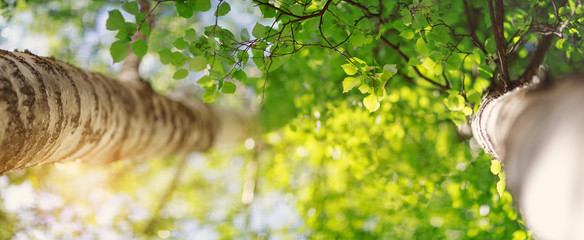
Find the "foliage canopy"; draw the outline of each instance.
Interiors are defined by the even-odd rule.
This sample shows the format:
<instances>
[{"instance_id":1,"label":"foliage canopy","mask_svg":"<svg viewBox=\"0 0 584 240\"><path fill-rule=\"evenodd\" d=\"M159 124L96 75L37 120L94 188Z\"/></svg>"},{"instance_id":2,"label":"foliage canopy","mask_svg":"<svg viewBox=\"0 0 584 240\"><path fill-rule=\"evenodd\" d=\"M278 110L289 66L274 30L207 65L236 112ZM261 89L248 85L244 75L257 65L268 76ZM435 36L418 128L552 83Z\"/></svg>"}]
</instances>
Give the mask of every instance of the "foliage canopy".
<instances>
[{"instance_id":1,"label":"foliage canopy","mask_svg":"<svg viewBox=\"0 0 584 240\"><path fill-rule=\"evenodd\" d=\"M91 235L105 230L109 236L179 238L201 234L210 238L280 238L348 239L355 238L412 239L530 239L505 187L500 164L468 142L467 119L475 112L489 84L499 76L497 46L489 13L489 1L415 0L409 1L323 0L289 0L217 1L203 0L153 1L151 13L156 20L151 30L135 1L111 2L2 1L3 24L13 26L23 25L21 15L34 13L35 24L28 25L27 32L40 33L54 39L49 53L60 59L96 70L112 72L111 63L122 61L130 49L150 67L144 71L157 91L163 93L178 88L201 86L203 101L240 105L244 96L259 104L264 135L231 152L214 151L208 154L137 162L122 162L106 167L66 164L28 170L0 177L0 189L2 206L0 237L50 235L57 237ZM580 39L584 17L580 1L505 1L503 36L508 50L509 78L517 79L535 52L542 35L558 35L544 61L552 74L571 72L573 64L581 62L584 56ZM54 198L55 206L44 207L40 201L10 205L16 191L40 198ZM108 34L100 28L110 30L108 38L87 45L77 39L97 33ZM93 62L76 55L77 51L108 57L107 61ZM150 40L131 43L131 37L137 30L148 35ZM62 34L63 29L76 29L74 34ZM63 224L72 224L68 229L53 228Z\"/></svg>"}]
</instances>

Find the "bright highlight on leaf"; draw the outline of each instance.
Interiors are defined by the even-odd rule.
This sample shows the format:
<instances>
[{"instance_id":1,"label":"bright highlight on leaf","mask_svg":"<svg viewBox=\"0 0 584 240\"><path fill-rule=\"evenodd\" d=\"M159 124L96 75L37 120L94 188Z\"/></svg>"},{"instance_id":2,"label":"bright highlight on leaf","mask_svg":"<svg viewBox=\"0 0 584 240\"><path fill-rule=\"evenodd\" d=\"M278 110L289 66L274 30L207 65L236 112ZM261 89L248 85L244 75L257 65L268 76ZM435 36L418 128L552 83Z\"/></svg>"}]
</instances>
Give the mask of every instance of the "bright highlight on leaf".
<instances>
[{"instance_id":1,"label":"bright highlight on leaf","mask_svg":"<svg viewBox=\"0 0 584 240\"><path fill-rule=\"evenodd\" d=\"M499 180L496 185L496 188L499 195L501 197L503 196L505 189L505 185L506 185L504 180Z\"/></svg>"},{"instance_id":2,"label":"bright highlight on leaf","mask_svg":"<svg viewBox=\"0 0 584 240\"><path fill-rule=\"evenodd\" d=\"M363 99L363 103L369 112L373 112L377 110L380 106L380 104L377 97L373 94L371 94Z\"/></svg>"},{"instance_id":3,"label":"bright highlight on leaf","mask_svg":"<svg viewBox=\"0 0 584 240\"><path fill-rule=\"evenodd\" d=\"M203 76L202 78L198 80L198 82L201 86L205 87L209 87L213 85L214 82L212 78L208 76Z\"/></svg>"},{"instance_id":4,"label":"bright highlight on leaf","mask_svg":"<svg viewBox=\"0 0 584 240\"><path fill-rule=\"evenodd\" d=\"M352 77L348 77L344 79L342 84L343 86L343 93L345 93L349 91L354 88L357 82L357 78Z\"/></svg>"},{"instance_id":5,"label":"bright highlight on leaf","mask_svg":"<svg viewBox=\"0 0 584 240\"><path fill-rule=\"evenodd\" d=\"M491 165L490 169L491 171L494 175L498 175L501 171L501 164L499 160L491 160Z\"/></svg>"},{"instance_id":6,"label":"bright highlight on leaf","mask_svg":"<svg viewBox=\"0 0 584 240\"><path fill-rule=\"evenodd\" d=\"M349 64L345 64L341 65L341 66L345 72L345 73L349 75L353 75L357 73L357 69L354 65L347 63Z\"/></svg>"}]
</instances>

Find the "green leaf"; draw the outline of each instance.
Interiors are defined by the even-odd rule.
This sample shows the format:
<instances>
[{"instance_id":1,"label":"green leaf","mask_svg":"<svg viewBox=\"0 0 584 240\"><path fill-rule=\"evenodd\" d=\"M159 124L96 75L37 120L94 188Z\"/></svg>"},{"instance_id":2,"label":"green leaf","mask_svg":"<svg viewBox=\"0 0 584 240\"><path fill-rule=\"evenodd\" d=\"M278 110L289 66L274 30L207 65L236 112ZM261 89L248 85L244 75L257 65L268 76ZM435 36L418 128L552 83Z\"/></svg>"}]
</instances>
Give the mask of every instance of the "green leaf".
<instances>
[{"instance_id":1,"label":"green leaf","mask_svg":"<svg viewBox=\"0 0 584 240\"><path fill-rule=\"evenodd\" d=\"M410 40L414 38L414 33L413 31L408 29L409 30L405 30L403 31L398 35L400 36L407 40Z\"/></svg>"},{"instance_id":2,"label":"green leaf","mask_svg":"<svg viewBox=\"0 0 584 240\"><path fill-rule=\"evenodd\" d=\"M345 93L349 91L355 87L357 83L357 78L352 77L348 77L344 79L342 84L343 86L343 93Z\"/></svg>"},{"instance_id":3,"label":"green leaf","mask_svg":"<svg viewBox=\"0 0 584 240\"><path fill-rule=\"evenodd\" d=\"M426 57L423 62L422 65L425 68L429 71L433 72L434 69L437 64L432 59L428 57Z\"/></svg>"},{"instance_id":4,"label":"green leaf","mask_svg":"<svg viewBox=\"0 0 584 240\"><path fill-rule=\"evenodd\" d=\"M193 15L193 9L188 5L183 2L177 1L176 4L176 8L179 16L185 18L191 18Z\"/></svg>"},{"instance_id":5,"label":"green leaf","mask_svg":"<svg viewBox=\"0 0 584 240\"><path fill-rule=\"evenodd\" d=\"M188 43L182 38L178 38L173 42L173 46L174 46L178 49L182 50L186 48L188 45Z\"/></svg>"},{"instance_id":6,"label":"green leaf","mask_svg":"<svg viewBox=\"0 0 584 240\"><path fill-rule=\"evenodd\" d=\"M223 93L228 94L232 94L234 93L236 89L236 85L234 83L225 81L227 82L224 82L222 87L221 90Z\"/></svg>"},{"instance_id":7,"label":"green leaf","mask_svg":"<svg viewBox=\"0 0 584 240\"><path fill-rule=\"evenodd\" d=\"M189 66L191 70L196 71L201 71L207 68L207 61L205 57L203 56L197 56L189 60Z\"/></svg>"},{"instance_id":8,"label":"green leaf","mask_svg":"<svg viewBox=\"0 0 584 240\"><path fill-rule=\"evenodd\" d=\"M163 49L162 49L158 52L160 57L161 62L164 64L169 64L172 60L172 53L170 49L169 48L165 48Z\"/></svg>"},{"instance_id":9,"label":"green leaf","mask_svg":"<svg viewBox=\"0 0 584 240\"><path fill-rule=\"evenodd\" d=\"M204 102L208 103L213 102L216 100L218 93L218 92L214 86L209 86L211 87L205 87L205 91L203 93L203 102Z\"/></svg>"},{"instance_id":10,"label":"green leaf","mask_svg":"<svg viewBox=\"0 0 584 240\"><path fill-rule=\"evenodd\" d=\"M197 40L197 37L195 29L189 28L191 29L186 30L185 33L184 39L186 39L188 41L193 42Z\"/></svg>"},{"instance_id":11,"label":"green leaf","mask_svg":"<svg viewBox=\"0 0 584 240\"><path fill-rule=\"evenodd\" d=\"M122 9L131 14L134 15L138 14L139 10L138 7L138 3L134 1L130 2L128 2L122 5Z\"/></svg>"},{"instance_id":12,"label":"green leaf","mask_svg":"<svg viewBox=\"0 0 584 240\"><path fill-rule=\"evenodd\" d=\"M369 92L371 88L366 84L361 84L363 85L359 86L358 90L362 93L367 93Z\"/></svg>"},{"instance_id":13,"label":"green leaf","mask_svg":"<svg viewBox=\"0 0 584 240\"><path fill-rule=\"evenodd\" d=\"M496 160L491 160L491 164L490 168L491 172L495 175L498 175L501 171L501 163L500 161L495 159Z\"/></svg>"},{"instance_id":14,"label":"green leaf","mask_svg":"<svg viewBox=\"0 0 584 240\"><path fill-rule=\"evenodd\" d=\"M215 13L215 16L223 16L227 14L231 9L230 5L226 2L222 2L219 6Z\"/></svg>"},{"instance_id":15,"label":"green leaf","mask_svg":"<svg viewBox=\"0 0 584 240\"><path fill-rule=\"evenodd\" d=\"M141 39L138 39L137 41L133 43L131 48L134 53L140 58L141 58L146 54L148 49L148 45L145 40Z\"/></svg>"},{"instance_id":16,"label":"green leaf","mask_svg":"<svg viewBox=\"0 0 584 240\"><path fill-rule=\"evenodd\" d=\"M213 79L211 77L207 76L204 76L197 81L201 86L205 87L209 87L213 85L214 83Z\"/></svg>"},{"instance_id":17,"label":"green leaf","mask_svg":"<svg viewBox=\"0 0 584 240\"><path fill-rule=\"evenodd\" d=\"M405 8L399 13L402 15L402 20L403 24L407 26L411 25L413 17L412 18L412 14L409 9Z\"/></svg>"},{"instance_id":18,"label":"green leaf","mask_svg":"<svg viewBox=\"0 0 584 240\"><path fill-rule=\"evenodd\" d=\"M486 57L482 51L478 48L474 48L473 50L473 54L475 61L477 64L481 64L485 59Z\"/></svg>"},{"instance_id":19,"label":"green leaf","mask_svg":"<svg viewBox=\"0 0 584 240\"><path fill-rule=\"evenodd\" d=\"M262 14L264 18L271 18L275 16L276 12L276 10L270 7L264 5L260 5L259 7Z\"/></svg>"},{"instance_id":20,"label":"green leaf","mask_svg":"<svg viewBox=\"0 0 584 240\"><path fill-rule=\"evenodd\" d=\"M429 51L429 50L426 43L423 38L419 38L416 42L416 46L418 53L419 53L423 55L428 55Z\"/></svg>"},{"instance_id":21,"label":"green leaf","mask_svg":"<svg viewBox=\"0 0 584 240\"><path fill-rule=\"evenodd\" d=\"M199 11L204 12L210 10L211 6L210 0L194 0L194 9L195 11ZM191 6L193 6L192 4Z\"/></svg>"},{"instance_id":22,"label":"green leaf","mask_svg":"<svg viewBox=\"0 0 584 240\"><path fill-rule=\"evenodd\" d=\"M245 83L247 80L247 73L246 75L245 71L241 70L238 70L234 72L233 77L243 83Z\"/></svg>"},{"instance_id":23,"label":"green leaf","mask_svg":"<svg viewBox=\"0 0 584 240\"><path fill-rule=\"evenodd\" d=\"M375 112L380 106L377 96L374 95L376 94L370 94L370 95L364 98L363 101L364 106L366 107L369 112Z\"/></svg>"},{"instance_id":24,"label":"green leaf","mask_svg":"<svg viewBox=\"0 0 584 240\"><path fill-rule=\"evenodd\" d=\"M257 22L252 31L252 34L255 38L260 39L265 37L266 33L266 31L265 26L262 25L258 23Z\"/></svg>"},{"instance_id":25,"label":"green leaf","mask_svg":"<svg viewBox=\"0 0 584 240\"><path fill-rule=\"evenodd\" d=\"M183 79L187 77L189 73L188 70L184 69L179 69L174 73L173 78L174 79L178 80Z\"/></svg>"},{"instance_id":26,"label":"green leaf","mask_svg":"<svg viewBox=\"0 0 584 240\"><path fill-rule=\"evenodd\" d=\"M110 53L112 57L114 62L119 62L123 60L124 60L128 53L129 43L127 40L120 40L113 42L110 48Z\"/></svg>"},{"instance_id":27,"label":"green leaf","mask_svg":"<svg viewBox=\"0 0 584 240\"><path fill-rule=\"evenodd\" d=\"M357 73L358 69L353 65L349 63L345 64L341 65L341 66L346 74L349 75L353 75Z\"/></svg>"},{"instance_id":28,"label":"green leaf","mask_svg":"<svg viewBox=\"0 0 584 240\"><path fill-rule=\"evenodd\" d=\"M472 89L466 93L466 94L468 101L476 105L476 104L480 104L481 100L481 96L476 90Z\"/></svg>"},{"instance_id":29,"label":"green leaf","mask_svg":"<svg viewBox=\"0 0 584 240\"><path fill-rule=\"evenodd\" d=\"M446 104L448 109L452 111L459 111L463 110L465 104L465 100L464 99L461 95L457 94L451 94L446 100Z\"/></svg>"},{"instance_id":30,"label":"green leaf","mask_svg":"<svg viewBox=\"0 0 584 240\"><path fill-rule=\"evenodd\" d=\"M121 13L117 10L111 10L113 11L109 11L109 15L107 20L106 23L106 29L111 30L117 30L121 29L125 27L125 21Z\"/></svg>"},{"instance_id":31,"label":"green leaf","mask_svg":"<svg viewBox=\"0 0 584 240\"><path fill-rule=\"evenodd\" d=\"M149 36L150 32L150 28L148 22L143 22L140 26L140 32L141 32L147 36Z\"/></svg>"},{"instance_id":32,"label":"green leaf","mask_svg":"<svg viewBox=\"0 0 584 240\"><path fill-rule=\"evenodd\" d=\"M388 80L396 74L397 72L396 64L385 64L383 68L383 72L381 76L381 80L383 81L387 81Z\"/></svg>"},{"instance_id":33,"label":"green leaf","mask_svg":"<svg viewBox=\"0 0 584 240\"><path fill-rule=\"evenodd\" d=\"M248 41L250 40L250 36L248 31L247 28L242 28L240 34L242 42L243 41Z\"/></svg>"},{"instance_id":34,"label":"green leaf","mask_svg":"<svg viewBox=\"0 0 584 240\"><path fill-rule=\"evenodd\" d=\"M186 57L182 54L179 52L172 52L171 55L171 59L170 63L175 66L182 66L186 61Z\"/></svg>"},{"instance_id":35,"label":"green leaf","mask_svg":"<svg viewBox=\"0 0 584 240\"><path fill-rule=\"evenodd\" d=\"M493 72L494 70L489 67L490 66L480 64L478 67L478 71L480 76L486 79L493 77Z\"/></svg>"},{"instance_id":36,"label":"green leaf","mask_svg":"<svg viewBox=\"0 0 584 240\"><path fill-rule=\"evenodd\" d=\"M505 189L505 181L503 180L499 180L496 185L496 188L499 195L501 197L503 196Z\"/></svg>"}]
</instances>

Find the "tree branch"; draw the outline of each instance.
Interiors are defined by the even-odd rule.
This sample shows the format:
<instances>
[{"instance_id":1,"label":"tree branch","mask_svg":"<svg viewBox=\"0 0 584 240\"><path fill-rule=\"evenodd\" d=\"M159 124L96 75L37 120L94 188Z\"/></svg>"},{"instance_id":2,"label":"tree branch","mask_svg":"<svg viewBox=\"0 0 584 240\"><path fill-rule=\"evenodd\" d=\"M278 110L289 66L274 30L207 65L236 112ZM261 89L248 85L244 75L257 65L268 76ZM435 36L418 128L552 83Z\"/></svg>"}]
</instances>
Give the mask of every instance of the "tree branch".
<instances>
[{"instance_id":1,"label":"tree branch","mask_svg":"<svg viewBox=\"0 0 584 240\"><path fill-rule=\"evenodd\" d=\"M489 10L490 17L493 29L495 42L497 47L498 61L499 75L496 84L494 87L505 92L509 89L510 81L509 73L508 71L506 43L504 35L504 30L503 25L504 21L504 17L503 0L495 0L495 3L493 7L493 0L488 0ZM499 89L502 87L504 89Z\"/></svg>"},{"instance_id":2,"label":"tree branch","mask_svg":"<svg viewBox=\"0 0 584 240\"><path fill-rule=\"evenodd\" d=\"M123 63L118 78L120 81L129 83L133 85L143 86L142 80L139 74L139 68L140 60L130 48L128 54ZM149 29L152 24L152 18L150 12L150 5L148 0L138 0L140 7L140 12L147 14L144 21L148 24ZM140 31L140 27L141 27L143 23L142 24L138 24L137 29L132 38L131 45L138 40L142 39L146 41L147 37L145 34Z\"/></svg>"},{"instance_id":3,"label":"tree branch","mask_svg":"<svg viewBox=\"0 0 584 240\"><path fill-rule=\"evenodd\" d=\"M448 90L449 88L450 87L441 84L429 78L422 74L418 68L414 66L411 66L419 77L423 79L442 90ZM390 42L383 36L379 37L383 42L383 43L387 45L399 54L402 59L406 62L406 65L409 61L409 57L404 54L399 48L399 47L395 45Z\"/></svg>"},{"instance_id":4,"label":"tree branch","mask_svg":"<svg viewBox=\"0 0 584 240\"><path fill-rule=\"evenodd\" d=\"M547 51L551 45L554 35L550 34L551 35L543 35L530 61L524 71L519 78L518 81L522 84L529 82L532 78L537 72L545 57Z\"/></svg>"},{"instance_id":5,"label":"tree branch","mask_svg":"<svg viewBox=\"0 0 584 240\"><path fill-rule=\"evenodd\" d=\"M171 199L173 193L177 187L180 179L183 174L187 161L187 157L183 155L184 156L179 156L180 160L179 164L176 166L173 178L166 189L164 193L160 199L157 206L153 212L150 220L146 226L143 232L148 235L151 235L154 231L155 227L158 225L160 212L166 205Z\"/></svg>"},{"instance_id":6,"label":"tree branch","mask_svg":"<svg viewBox=\"0 0 584 240\"><path fill-rule=\"evenodd\" d=\"M467 0L463 0L464 7L466 16L471 39L477 47L479 47L483 53L487 53L486 49L478 38L476 34L476 24L477 26L475 19L476 17L471 16L471 10L472 10L469 6Z\"/></svg>"}]
</instances>

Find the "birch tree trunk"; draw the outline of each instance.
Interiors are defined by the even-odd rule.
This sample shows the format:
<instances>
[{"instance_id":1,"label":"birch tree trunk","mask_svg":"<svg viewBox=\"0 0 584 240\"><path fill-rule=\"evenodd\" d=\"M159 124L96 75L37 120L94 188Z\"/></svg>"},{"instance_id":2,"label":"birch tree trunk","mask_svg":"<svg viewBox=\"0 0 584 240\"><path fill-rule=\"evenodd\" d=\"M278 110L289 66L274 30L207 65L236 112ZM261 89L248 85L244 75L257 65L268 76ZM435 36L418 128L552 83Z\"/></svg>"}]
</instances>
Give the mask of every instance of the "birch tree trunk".
<instances>
[{"instance_id":1,"label":"birch tree trunk","mask_svg":"<svg viewBox=\"0 0 584 240\"><path fill-rule=\"evenodd\" d=\"M473 124L473 134L486 151L504 163L507 179L507 184L516 202L523 211L526 224L535 234L538 239L584 239L584 80L580 77L568 77L547 82L544 86L533 84L518 88L501 96L487 99L483 102Z\"/></svg>"},{"instance_id":2,"label":"birch tree trunk","mask_svg":"<svg viewBox=\"0 0 584 240\"><path fill-rule=\"evenodd\" d=\"M12 52L0 50L0 174L36 165L73 160L79 160L89 162L106 162L143 156L158 156L207 150L216 143L241 138L249 133L253 127L251 119L240 114L217 109L202 103L194 102L187 104L169 99L154 92L147 83L139 85L118 81L100 74L82 70L51 58L40 57L27 52Z\"/></svg>"}]
</instances>

